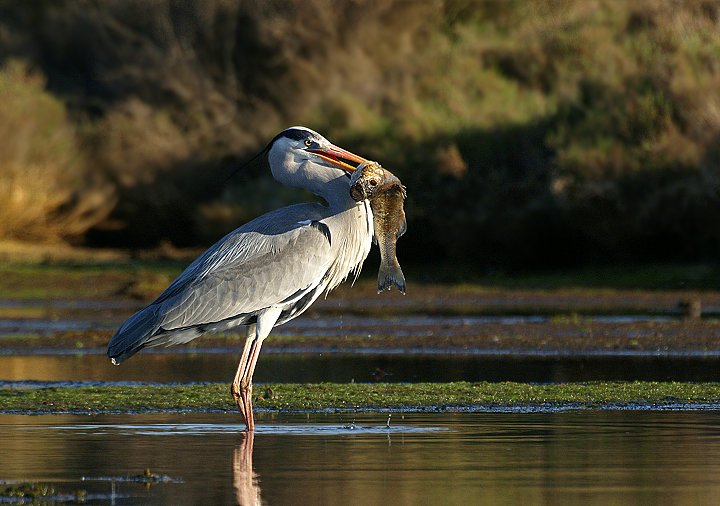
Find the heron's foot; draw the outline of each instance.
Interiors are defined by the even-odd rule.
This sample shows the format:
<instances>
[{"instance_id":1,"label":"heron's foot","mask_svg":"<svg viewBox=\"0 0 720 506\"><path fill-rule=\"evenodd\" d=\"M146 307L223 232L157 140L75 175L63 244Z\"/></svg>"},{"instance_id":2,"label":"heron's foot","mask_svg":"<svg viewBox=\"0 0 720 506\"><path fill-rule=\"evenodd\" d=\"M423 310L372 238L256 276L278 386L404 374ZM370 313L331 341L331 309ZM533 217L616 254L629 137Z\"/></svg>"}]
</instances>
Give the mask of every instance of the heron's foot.
<instances>
[{"instance_id":1,"label":"heron's foot","mask_svg":"<svg viewBox=\"0 0 720 506\"><path fill-rule=\"evenodd\" d=\"M252 383L246 385L233 383L231 386L231 393L235 402L246 425L246 431L250 432L254 430L254 418L252 410L252 395L253 387Z\"/></svg>"},{"instance_id":2,"label":"heron's foot","mask_svg":"<svg viewBox=\"0 0 720 506\"><path fill-rule=\"evenodd\" d=\"M253 386L250 382L245 388L241 390L241 395L244 406L244 414L246 426L246 431L250 432L254 431L254 419L252 401L252 396Z\"/></svg>"}]
</instances>

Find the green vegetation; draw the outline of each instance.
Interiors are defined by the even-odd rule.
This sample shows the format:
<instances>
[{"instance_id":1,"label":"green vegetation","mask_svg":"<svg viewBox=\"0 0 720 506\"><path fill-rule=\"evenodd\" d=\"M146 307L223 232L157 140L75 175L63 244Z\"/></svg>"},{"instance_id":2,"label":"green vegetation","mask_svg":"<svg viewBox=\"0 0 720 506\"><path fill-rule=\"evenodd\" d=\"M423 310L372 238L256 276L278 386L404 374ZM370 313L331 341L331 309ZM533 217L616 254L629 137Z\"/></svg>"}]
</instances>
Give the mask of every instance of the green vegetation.
<instances>
[{"instance_id":1,"label":"green vegetation","mask_svg":"<svg viewBox=\"0 0 720 506\"><path fill-rule=\"evenodd\" d=\"M645 265L619 265L602 267L565 269L521 274L478 277L477 281L480 285L508 289L574 289L641 290L659 291L666 290L717 290L720 286L720 267L706 264L683 265L659 264L647 264Z\"/></svg>"},{"instance_id":2,"label":"green vegetation","mask_svg":"<svg viewBox=\"0 0 720 506\"><path fill-rule=\"evenodd\" d=\"M424 294L446 297L487 294L511 290L574 291L578 293L604 293L626 290L640 290L653 292L714 291L720 289L720 267L702 264L623 266L569 269L533 273L501 274L484 274L471 264L440 267L423 264L411 264L406 269L410 284L422 288ZM148 301L156 297L187 265L187 261L134 261L108 263L0 263L0 297L14 300L108 298L129 298ZM360 298L377 296L374 290L376 271L371 264L364 268L360 280L352 286L344 285L337 290L346 297ZM474 305L470 307L460 305L453 311L459 313L495 314L498 308ZM38 308L0 308L0 314L32 316ZM413 305L404 300L404 311L413 312ZM420 304L417 309L424 312L433 310L426 304ZM374 310L381 312L388 309L378 305ZM529 307L534 312L542 312L543 308ZM618 311L633 311L633 309L619 307ZM390 298L393 294L383 294L378 296ZM515 312L522 312L523 308L517 308Z\"/></svg>"},{"instance_id":3,"label":"green vegetation","mask_svg":"<svg viewBox=\"0 0 720 506\"><path fill-rule=\"evenodd\" d=\"M117 0L70 2L0 2L0 94L9 108L0 113L0 154L14 162L0 167L1 181L43 201L22 206L4 198L0 212L34 211L27 228L3 217L0 237L76 238L97 245L143 246L169 240L176 244L207 244L255 214L299 198L271 183L262 164L246 167L233 182L223 186L224 177L287 125L309 124L350 149L383 162L407 183L409 231L399 244L401 258L427 261L445 259L495 267L544 267L570 264L640 261L703 261L720 255L720 115L720 88L718 4L710 0L629 2L452 0L444 2L321 2L253 2L204 0L187 4Z\"/></svg>"},{"instance_id":4,"label":"green vegetation","mask_svg":"<svg viewBox=\"0 0 720 506\"><path fill-rule=\"evenodd\" d=\"M82 489L75 490L70 493L61 492L52 485L40 483L22 482L16 484L6 485L0 489L0 499L3 503L18 504L29 504L38 505L71 503L78 504L85 503L87 494L86 490Z\"/></svg>"},{"instance_id":5,"label":"green vegetation","mask_svg":"<svg viewBox=\"0 0 720 506\"><path fill-rule=\"evenodd\" d=\"M599 408L635 404L660 406L670 404L720 403L720 383L640 382L602 382L553 384L543 385L507 382L501 383L457 383L379 384L270 384L256 385L253 402L257 408L272 410L304 410L347 409L365 410L390 409L416 410L485 407L572 407ZM38 413L43 412L124 412L182 410L194 411L235 409L227 384L207 384L180 386L124 386L28 389L0 389L0 412Z\"/></svg>"},{"instance_id":6,"label":"green vegetation","mask_svg":"<svg viewBox=\"0 0 720 506\"><path fill-rule=\"evenodd\" d=\"M161 262L151 262L133 261L129 262L72 264L68 263L54 264L24 264L10 263L0 264L0 293L9 298L17 300L28 299L43 299L70 298L74 299L120 297L143 299L153 299L184 269L185 263L171 261Z\"/></svg>"}]
</instances>

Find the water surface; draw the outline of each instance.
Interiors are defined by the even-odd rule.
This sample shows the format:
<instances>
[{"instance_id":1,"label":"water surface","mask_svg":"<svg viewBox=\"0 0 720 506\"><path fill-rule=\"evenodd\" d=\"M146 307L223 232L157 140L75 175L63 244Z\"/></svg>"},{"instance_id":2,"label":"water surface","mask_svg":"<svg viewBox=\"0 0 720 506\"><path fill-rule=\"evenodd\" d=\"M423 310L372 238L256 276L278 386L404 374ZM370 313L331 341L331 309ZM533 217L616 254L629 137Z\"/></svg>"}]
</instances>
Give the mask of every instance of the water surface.
<instances>
[{"instance_id":1,"label":"water surface","mask_svg":"<svg viewBox=\"0 0 720 506\"><path fill-rule=\"evenodd\" d=\"M260 357L254 377L256 382L390 382L507 381L533 382L606 381L640 380L651 381L720 381L720 357L617 356L613 357L502 356L458 355L312 353L264 353ZM121 382L132 381L157 382L230 382L235 373L240 353L189 353L157 354L142 352L120 366L112 366L106 356L98 354L38 355L0 356L0 381L90 381Z\"/></svg>"},{"instance_id":2,"label":"water surface","mask_svg":"<svg viewBox=\"0 0 720 506\"><path fill-rule=\"evenodd\" d=\"M720 492L720 412L590 412L570 413L487 413L394 415L387 429L386 415L318 415L258 414L258 430L253 441L240 435L237 415L205 414L166 414L123 416L0 416L3 444L0 479L8 481L30 479L54 483L59 490L87 489L89 504L298 504L387 504L390 497L393 504L714 504ZM128 481L127 477L141 474L147 467L167 480L153 485Z\"/></svg>"}]
</instances>

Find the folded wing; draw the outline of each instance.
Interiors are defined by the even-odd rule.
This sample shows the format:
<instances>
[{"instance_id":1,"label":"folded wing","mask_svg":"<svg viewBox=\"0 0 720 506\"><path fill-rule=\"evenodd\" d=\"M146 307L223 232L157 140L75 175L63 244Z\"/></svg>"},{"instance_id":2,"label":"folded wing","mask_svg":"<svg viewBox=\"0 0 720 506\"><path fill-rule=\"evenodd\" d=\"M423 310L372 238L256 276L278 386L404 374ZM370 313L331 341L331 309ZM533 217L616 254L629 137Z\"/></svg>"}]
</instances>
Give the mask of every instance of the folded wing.
<instances>
[{"instance_id":1,"label":"folded wing","mask_svg":"<svg viewBox=\"0 0 720 506\"><path fill-rule=\"evenodd\" d=\"M227 235L196 260L152 303L129 318L116 333L109 344L108 353L115 363L119 363L146 346L169 345L190 341L208 331L227 329L238 325L254 323L258 313L272 306L280 305L290 307L317 288L332 262L331 238L327 227L316 221L306 219L309 210L301 206L292 206L266 214Z\"/></svg>"}]
</instances>

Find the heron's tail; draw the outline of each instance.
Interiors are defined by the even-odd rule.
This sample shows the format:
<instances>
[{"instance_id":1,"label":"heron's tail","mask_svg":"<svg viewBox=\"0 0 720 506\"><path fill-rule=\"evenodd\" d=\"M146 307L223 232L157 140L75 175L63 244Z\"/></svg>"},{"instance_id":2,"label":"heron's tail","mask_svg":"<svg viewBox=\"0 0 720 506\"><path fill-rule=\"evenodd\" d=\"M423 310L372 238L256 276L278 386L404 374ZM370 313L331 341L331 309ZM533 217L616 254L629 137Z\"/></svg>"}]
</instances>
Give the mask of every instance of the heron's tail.
<instances>
[{"instance_id":1,"label":"heron's tail","mask_svg":"<svg viewBox=\"0 0 720 506\"><path fill-rule=\"evenodd\" d=\"M139 311L132 316L125 322L111 339L108 345L107 355L111 358L113 364L118 365L122 362L136 353L148 344L148 342L159 329L159 321L157 306L151 305Z\"/></svg>"},{"instance_id":2,"label":"heron's tail","mask_svg":"<svg viewBox=\"0 0 720 506\"><path fill-rule=\"evenodd\" d=\"M378 275L378 293L382 292L382 291L391 289L392 285L395 285L404 295L406 290L406 284L403 272L398 262L394 261L395 262L381 262Z\"/></svg>"}]
</instances>

